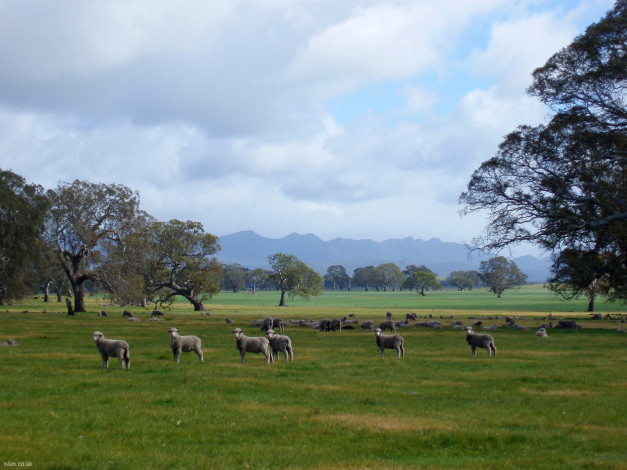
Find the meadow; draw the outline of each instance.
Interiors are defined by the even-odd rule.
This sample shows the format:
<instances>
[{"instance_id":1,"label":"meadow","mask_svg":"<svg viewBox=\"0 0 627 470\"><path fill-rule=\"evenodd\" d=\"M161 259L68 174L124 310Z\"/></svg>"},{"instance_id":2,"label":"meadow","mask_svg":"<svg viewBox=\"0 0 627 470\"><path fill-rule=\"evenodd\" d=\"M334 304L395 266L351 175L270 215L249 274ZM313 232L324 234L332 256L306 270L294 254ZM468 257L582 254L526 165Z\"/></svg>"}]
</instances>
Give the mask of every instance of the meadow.
<instances>
[{"instance_id":1,"label":"meadow","mask_svg":"<svg viewBox=\"0 0 627 470\"><path fill-rule=\"evenodd\" d=\"M63 305L35 300L0 308L0 342L10 338L20 344L0 348L0 456L5 466L57 469L132 469L329 468L349 469L472 468L626 468L627 456L627 335L616 333L617 324L611 320L592 320L585 310L585 301L561 302L539 287L506 292L500 300L484 291L429 293L425 298L409 292L326 292L308 302L291 298L289 307L278 308L278 292L219 294L206 304L212 315L201 315L184 302L175 303L162 322L149 322L150 310L131 309L142 321L136 324L122 319L122 308L109 306L103 298L87 298L87 312L68 318ZM295 362L280 361L266 367L262 355L248 355L241 365L231 332L238 325L250 336L262 335L249 321L267 316L298 319L354 315L362 320L383 320L388 309L399 320L409 311L441 320L445 328L439 331L414 326L399 331L405 338L406 357L399 360L391 350L381 359L372 333L359 329L325 333L288 324L285 333L293 339ZM472 357L463 332L451 330L449 315L468 324L470 317L516 315L531 332L500 328L493 333L499 356L490 359L484 349ZM115 359L105 371L91 335L97 329L110 338L123 338L130 344L131 369L123 372ZM205 362L201 364L193 353L183 354L179 364L173 363L167 330L173 326L202 338ZM549 338L534 337L535 328L548 313L580 322L582 331L549 330ZM597 311L626 314L625 306L597 302ZM95 311L106 308L109 317L97 318ZM502 320L483 320L500 325Z\"/></svg>"}]
</instances>

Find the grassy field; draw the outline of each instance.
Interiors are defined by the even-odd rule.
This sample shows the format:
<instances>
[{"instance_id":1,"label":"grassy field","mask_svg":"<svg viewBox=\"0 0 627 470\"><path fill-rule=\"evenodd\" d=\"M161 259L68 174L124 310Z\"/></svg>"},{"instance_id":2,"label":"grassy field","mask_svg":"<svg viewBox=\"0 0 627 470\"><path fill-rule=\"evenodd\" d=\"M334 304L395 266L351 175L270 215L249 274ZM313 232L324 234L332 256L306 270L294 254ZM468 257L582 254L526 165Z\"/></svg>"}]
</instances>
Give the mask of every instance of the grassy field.
<instances>
[{"instance_id":1,"label":"grassy field","mask_svg":"<svg viewBox=\"0 0 627 470\"><path fill-rule=\"evenodd\" d=\"M501 300L478 291L462 298L455 292L430 293L426 298L404 293L326 293L308 303L294 299L289 308L277 308L278 293L217 295L208 306L212 316L201 316L183 302L176 303L163 322L148 322L149 311L132 309L142 322L125 322L118 307L103 307L101 299L88 298L88 312L68 318L61 304L33 301L0 309L0 343L9 337L20 344L0 349L0 457L6 466L59 469L252 468L343 468L347 469L474 468L627 468L627 336L615 332L618 325L611 320L590 320L584 304L557 302L539 288L507 292ZM484 349L473 358L462 332L451 330L448 318L442 331L413 327L399 331L405 338L406 357L398 360L391 350L381 359L372 333L357 329L327 334L291 325L285 330L294 343L295 361L266 366L262 356L249 355L241 365L231 330L238 325L249 335L261 335L249 322L267 315L289 318L320 318L353 313L361 319L383 319L386 309L401 319L406 311L437 317L451 315L462 320L481 315L526 315L520 323L533 328L528 332L502 328L493 333L499 356L489 359ZM107 337L127 339L131 352L131 370L121 371L116 359L105 371L90 335L100 329ZM183 354L179 364L173 364L167 329L173 326L202 338L205 361L202 365L194 354ZM549 311L563 318L574 318L584 326L580 332L549 330L549 338L534 337L533 329ZM599 310L626 313L624 307L599 303ZM110 317L97 318L95 311L106 308ZM227 316L236 323L224 323Z\"/></svg>"}]
</instances>

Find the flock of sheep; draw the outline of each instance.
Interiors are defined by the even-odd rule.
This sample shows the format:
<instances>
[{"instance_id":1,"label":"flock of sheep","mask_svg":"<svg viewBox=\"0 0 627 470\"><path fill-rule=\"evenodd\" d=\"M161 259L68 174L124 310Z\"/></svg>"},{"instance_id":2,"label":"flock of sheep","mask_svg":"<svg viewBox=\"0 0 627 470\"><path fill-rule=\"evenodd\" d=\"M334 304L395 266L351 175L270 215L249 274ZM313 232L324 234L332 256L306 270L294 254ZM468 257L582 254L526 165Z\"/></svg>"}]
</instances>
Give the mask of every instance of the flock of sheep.
<instances>
[{"instance_id":1,"label":"flock of sheep","mask_svg":"<svg viewBox=\"0 0 627 470\"><path fill-rule=\"evenodd\" d=\"M284 356L285 361L293 362L293 349L291 339L287 336L279 334L274 329L284 332L284 323L282 319L268 317L262 320L252 320L251 326L259 327L267 336L246 336L240 327L233 330L236 346L240 354L240 362L244 363L246 353L263 354L267 365L277 361L281 352ZM340 330L344 327L354 329L354 324L365 330L371 330L375 335L375 342L384 358L385 349L395 350L398 358L403 358L405 354L404 339L400 334L387 335L383 332L388 329L395 333L398 328L409 328L409 320L418 321L416 313L407 313L405 320L401 322L392 320L392 313L388 311L386 320L380 322L376 328L373 321L361 322L351 314L349 317L311 321L307 319L295 321L290 319L290 323L315 328L323 332ZM96 331L93 335L93 339L102 357L103 368L108 368L108 359L114 357L119 360L121 369L130 369L129 345L126 341L106 339L101 331ZM493 336L487 333L477 334L473 328L483 325L483 320L476 320L469 326L464 327L462 321L452 321L452 329L465 330L467 342L474 357L478 348L486 349L489 357L496 356L497 351ZM168 332L170 336L170 344L174 362L179 362L181 352L193 352L198 355L200 362L204 362L204 357L199 336L181 336L177 328L170 328ZM562 320L555 318L557 322L555 326L551 323L542 323L534 335L547 338L547 328L565 328L577 331L582 327L573 320ZM505 324L501 326L528 331L529 327L516 325L517 317L505 317ZM416 323L415 325L438 329L442 329L442 324L429 315L429 321ZM165 315L156 309L151 316L151 320ZM495 330L497 325L485 325L482 330ZM124 310L123 317L135 318L130 312ZM225 318L226 323L233 323L231 319ZM107 316L100 311L97 316ZM550 320L555 319L549 315Z\"/></svg>"}]
</instances>

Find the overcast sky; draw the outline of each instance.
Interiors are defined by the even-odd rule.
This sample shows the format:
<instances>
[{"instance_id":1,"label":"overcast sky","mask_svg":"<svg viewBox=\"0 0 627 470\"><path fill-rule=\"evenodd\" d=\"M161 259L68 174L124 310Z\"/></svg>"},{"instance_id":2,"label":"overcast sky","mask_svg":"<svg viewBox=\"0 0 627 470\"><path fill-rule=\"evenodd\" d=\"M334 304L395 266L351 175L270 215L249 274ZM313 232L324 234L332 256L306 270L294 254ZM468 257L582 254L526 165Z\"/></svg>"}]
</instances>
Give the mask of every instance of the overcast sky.
<instances>
[{"instance_id":1,"label":"overcast sky","mask_svg":"<svg viewBox=\"0 0 627 470\"><path fill-rule=\"evenodd\" d=\"M315 234L325 240L343 238L383 240L408 237L469 243L485 226L484 216L460 217L458 199L475 168L493 155L504 136L519 125L545 122L549 110L525 94L533 71L613 6L613 0L455 0L373 1L309 0L121 1L0 0L0 166L47 188L78 179L92 182L123 184L139 192L142 208L160 220L176 219L201 221L206 231L219 236L249 229L269 238L281 238L293 232Z\"/></svg>"}]
</instances>

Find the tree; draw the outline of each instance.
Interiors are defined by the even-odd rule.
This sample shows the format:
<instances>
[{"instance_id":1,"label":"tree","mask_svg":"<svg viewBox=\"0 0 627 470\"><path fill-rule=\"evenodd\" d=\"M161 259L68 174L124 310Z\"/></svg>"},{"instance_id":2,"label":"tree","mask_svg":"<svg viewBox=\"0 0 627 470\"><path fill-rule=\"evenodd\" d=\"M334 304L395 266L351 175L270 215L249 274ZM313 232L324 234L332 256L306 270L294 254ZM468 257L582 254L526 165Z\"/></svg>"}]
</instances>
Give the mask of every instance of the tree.
<instances>
[{"instance_id":1,"label":"tree","mask_svg":"<svg viewBox=\"0 0 627 470\"><path fill-rule=\"evenodd\" d=\"M440 290L442 286L433 272L421 271L414 271L410 277L411 280L411 284L415 286L417 290L420 289L420 294L425 297L425 290Z\"/></svg>"},{"instance_id":2,"label":"tree","mask_svg":"<svg viewBox=\"0 0 627 470\"><path fill-rule=\"evenodd\" d=\"M50 246L54 248L71 285L75 303L74 312L85 312L84 297L86 280L96 281L97 277L94 270L103 258L102 248L105 241L118 242L132 229L139 203L139 197L137 193L122 185L111 185L91 183L76 180L72 183L60 183L56 190L47 191L51 205L46 230L46 238Z\"/></svg>"},{"instance_id":3,"label":"tree","mask_svg":"<svg viewBox=\"0 0 627 470\"><path fill-rule=\"evenodd\" d=\"M231 290L234 294L240 289L245 289L245 270L241 265L237 263L226 265L224 267L224 276L222 282L223 288Z\"/></svg>"},{"instance_id":4,"label":"tree","mask_svg":"<svg viewBox=\"0 0 627 470\"><path fill-rule=\"evenodd\" d=\"M619 0L601 21L588 27L585 33L550 58L544 66L533 72L533 83L527 92L549 106L555 112L547 125L521 126L505 138L494 157L486 161L473 174L466 190L459 198L465 214L488 209L489 223L484 234L472 241L479 247L488 250L498 250L524 242L529 242L553 253L555 278L578 291L587 287L588 280L580 277L564 278L567 273L575 273L574 269L564 270L564 263L582 257L596 260L594 277L607 284L610 298L624 300L627 296L626 270L627 244L627 111L625 107L625 89L627 85L627 0ZM558 256L562 250L572 250L580 256Z\"/></svg>"},{"instance_id":5,"label":"tree","mask_svg":"<svg viewBox=\"0 0 627 470\"><path fill-rule=\"evenodd\" d=\"M470 292L479 279L479 273L476 271L461 271L457 270L459 271L454 271L449 274L447 281L450 285L457 287L458 290L462 291L467 288Z\"/></svg>"},{"instance_id":6,"label":"tree","mask_svg":"<svg viewBox=\"0 0 627 470\"><path fill-rule=\"evenodd\" d=\"M285 306L285 296L286 292L291 298L298 296L308 299L313 295L317 295L322 291L323 285L323 280L322 276L310 268L304 263L294 256L281 253L277 253L268 257L271 272L270 277L273 278L278 285L281 292L279 306Z\"/></svg>"},{"instance_id":7,"label":"tree","mask_svg":"<svg viewBox=\"0 0 627 470\"><path fill-rule=\"evenodd\" d=\"M384 263L375 268L375 275L378 280L377 285L382 285L384 291L387 291L388 287L390 287L394 290L396 286L401 287L406 278L398 266L393 263Z\"/></svg>"},{"instance_id":8,"label":"tree","mask_svg":"<svg viewBox=\"0 0 627 470\"><path fill-rule=\"evenodd\" d=\"M487 261L482 261L479 270L483 282L487 285L491 292L496 293L499 299L505 290L524 284L528 276L520 271L515 262L508 260L503 256L494 257Z\"/></svg>"},{"instance_id":9,"label":"tree","mask_svg":"<svg viewBox=\"0 0 627 470\"><path fill-rule=\"evenodd\" d=\"M435 279L436 275L432 270L422 264L420 267L414 265L410 265L402 272L406 277L405 282L404 280L403 286L411 290L415 288L418 288L418 284L416 282L417 278L412 275L415 273L422 272L431 274Z\"/></svg>"},{"instance_id":10,"label":"tree","mask_svg":"<svg viewBox=\"0 0 627 470\"><path fill-rule=\"evenodd\" d=\"M40 241L43 231L45 214L48 208L48 202L42 187L35 185L27 184L25 179L13 172L0 170L0 306L12 300L19 300L29 293L36 285L37 280L31 273L41 251Z\"/></svg>"},{"instance_id":11,"label":"tree","mask_svg":"<svg viewBox=\"0 0 627 470\"><path fill-rule=\"evenodd\" d=\"M332 285L332 290L335 290L339 284L341 291L345 285L348 286L350 282L350 277L347 273L345 268L340 265L335 265L329 267L323 279L328 282Z\"/></svg>"},{"instance_id":12,"label":"tree","mask_svg":"<svg viewBox=\"0 0 627 470\"><path fill-rule=\"evenodd\" d=\"M220 291L220 284L223 273L223 267L213 255L220 249L217 236L205 232L201 223L192 221L185 222L174 219L167 222L156 222L151 225L150 231L152 240L153 254L146 279L151 291L159 295L157 302L161 304L171 302L175 296L181 296L187 299L193 306L195 311L205 311L204 302Z\"/></svg>"},{"instance_id":13,"label":"tree","mask_svg":"<svg viewBox=\"0 0 627 470\"><path fill-rule=\"evenodd\" d=\"M369 291L369 286L376 286L376 278L375 267L370 265L362 268L356 268L353 273L352 282L357 285L364 287L364 291Z\"/></svg>"},{"instance_id":14,"label":"tree","mask_svg":"<svg viewBox=\"0 0 627 470\"><path fill-rule=\"evenodd\" d=\"M256 293L256 286L258 285L262 286L268 278L268 272L261 268L257 268L255 269L249 270L244 273L246 282L247 282L252 286L252 290L253 294Z\"/></svg>"}]
</instances>

